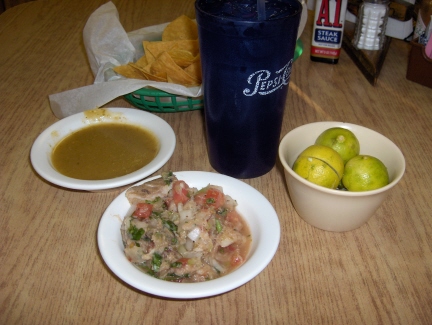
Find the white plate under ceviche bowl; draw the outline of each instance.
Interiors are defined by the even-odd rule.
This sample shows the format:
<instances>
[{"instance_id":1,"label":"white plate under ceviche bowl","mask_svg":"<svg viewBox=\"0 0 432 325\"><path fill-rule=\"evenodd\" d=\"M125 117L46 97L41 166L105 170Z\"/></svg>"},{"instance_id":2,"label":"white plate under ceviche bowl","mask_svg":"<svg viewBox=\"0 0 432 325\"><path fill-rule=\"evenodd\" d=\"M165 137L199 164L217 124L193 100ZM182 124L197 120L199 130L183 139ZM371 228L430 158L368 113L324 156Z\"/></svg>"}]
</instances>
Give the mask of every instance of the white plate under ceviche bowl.
<instances>
[{"instance_id":1,"label":"white plate under ceviche bowl","mask_svg":"<svg viewBox=\"0 0 432 325\"><path fill-rule=\"evenodd\" d=\"M60 120L49 127L39 135L32 146L30 156L31 162L35 170L41 177L50 182L59 186L72 189L92 191L97 191L117 188L137 182L147 177L159 169L169 160L173 153L176 145L176 139L174 131L168 123L159 117L151 113L136 109L128 108L105 108L101 109L96 109L75 114ZM51 159L52 150L58 143L70 134L94 123L114 123L126 123L141 127L149 131L155 135L159 143L159 150L155 158L143 167L135 171L125 175L113 178L100 180L84 180L66 176L57 171L53 166Z\"/></svg>"},{"instance_id":2,"label":"white plate under ceviche bowl","mask_svg":"<svg viewBox=\"0 0 432 325\"><path fill-rule=\"evenodd\" d=\"M225 194L229 195L238 202L237 210L248 224L251 232L252 240L249 253L245 261L240 267L228 274L212 280L196 283L183 283L171 282L155 278L145 273L129 262L125 255L120 229L123 219L131 207L125 195L126 191L122 192L108 207L101 218L97 235L99 249L103 259L112 272L122 280L133 287L147 293L158 296L179 299L192 299L213 296L230 291L243 285L255 277L269 264L277 250L280 239L280 226L278 217L272 205L260 192L242 181L217 173L194 171L173 172L177 179L185 181L190 187L203 188L210 184L221 186ZM158 178L158 176L143 181L139 184Z\"/></svg>"}]
</instances>

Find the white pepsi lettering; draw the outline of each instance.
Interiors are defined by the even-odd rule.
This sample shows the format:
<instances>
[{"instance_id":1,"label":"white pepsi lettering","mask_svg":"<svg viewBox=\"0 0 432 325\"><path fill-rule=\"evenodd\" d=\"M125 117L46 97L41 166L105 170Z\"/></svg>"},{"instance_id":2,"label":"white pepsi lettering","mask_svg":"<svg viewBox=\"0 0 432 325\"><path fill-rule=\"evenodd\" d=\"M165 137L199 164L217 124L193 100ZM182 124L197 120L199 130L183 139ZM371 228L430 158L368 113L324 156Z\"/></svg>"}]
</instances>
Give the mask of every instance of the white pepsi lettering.
<instances>
[{"instance_id":1,"label":"white pepsi lettering","mask_svg":"<svg viewBox=\"0 0 432 325\"><path fill-rule=\"evenodd\" d=\"M290 60L284 67L280 69L275 72L276 77L272 78L271 72L267 70L260 70L253 73L249 76L247 80L248 84L253 85L253 90L246 88L243 90L243 94L247 96L252 96L257 94L262 95L266 95L271 93L275 91L285 85L288 85L291 73L292 65L293 60Z\"/></svg>"}]
</instances>

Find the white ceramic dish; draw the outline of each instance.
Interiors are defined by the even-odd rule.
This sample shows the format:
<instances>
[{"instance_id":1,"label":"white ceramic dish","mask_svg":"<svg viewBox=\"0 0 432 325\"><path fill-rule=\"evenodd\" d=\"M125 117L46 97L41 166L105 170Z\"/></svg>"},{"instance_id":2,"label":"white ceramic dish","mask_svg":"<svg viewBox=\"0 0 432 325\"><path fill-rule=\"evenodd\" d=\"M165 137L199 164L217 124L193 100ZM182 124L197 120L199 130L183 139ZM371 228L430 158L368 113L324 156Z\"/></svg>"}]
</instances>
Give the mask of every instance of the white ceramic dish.
<instances>
[{"instance_id":1,"label":"white ceramic dish","mask_svg":"<svg viewBox=\"0 0 432 325\"><path fill-rule=\"evenodd\" d=\"M340 122L317 122L300 126L287 133L282 140L279 147L279 157L284 168L290 198L297 212L305 221L314 226L324 230L341 232L355 229L366 223L381 205L390 191L401 179L405 170L405 159L399 148L389 139L377 132L362 126ZM360 154L375 156L385 164L388 170L390 180L389 184L376 190L361 192L352 192L329 189L312 183L301 177L292 170L292 166L300 153L309 146L314 144L317 137L324 131L333 127L341 127L351 130L356 136L360 143Z\"/></svg>"},{"instance_id":2,"label":"white ceramic dish","mask_svg":"<svg viewBox=\"0 0 432 325\"><path fill-rule=\"evenodd\" d=\"M277 214L271 204L260 192L243 182L224 175L207 172L186 171L186 172L174 172L178 179L183 180L191 187L202 188L210 184L222 186L225 194L232 196L238 203L237 209L247 222L251 230L252 240L250 251L245 263L233 272L220 278L201 283L174 283L154 278L139 270L128 261L123 251L123 245L120 231L120 227L123 219L130 208L130 205L123 192L112 202L103 215L100 222L98 232L98 244L102 257L109 268L123 281L140 290L158 296L182 299L188 299L206 297L221 294L234 289L248 282L262 271L272 259L277 249L280 238L280 226ZM157 178L153 177L138 184Z\"/></svg>"},{"instance_id":3,"label":"white ceramic dish","mask_svg":"<svg viewBox=\"0 0 432 325\"><path fill-rule=\"evenodd\" d=\"M153 114L140 110L128 108L108 108L104 109L99 109L98 112L103 110L103 114L88 114L94 110L76 114L60 120L49 127L38 136L32 147L30 155L32 165L38 174L49 182L66 188L91 191L105 190L119 187L134 183L145 178L159 169L169 160L174 151L176 143L176 138L173 130L167 122ZM51 160L51 154L52 150L59 141L73 132L86 126L93 123L104 123L106 122L127 123L143 127L153 132L157 137L160 144L160 148L158 154L149 164L134 172L123 176L105 180L81 180L68 177L56 171L52 165Z\"/></svg>"}]
</instances>

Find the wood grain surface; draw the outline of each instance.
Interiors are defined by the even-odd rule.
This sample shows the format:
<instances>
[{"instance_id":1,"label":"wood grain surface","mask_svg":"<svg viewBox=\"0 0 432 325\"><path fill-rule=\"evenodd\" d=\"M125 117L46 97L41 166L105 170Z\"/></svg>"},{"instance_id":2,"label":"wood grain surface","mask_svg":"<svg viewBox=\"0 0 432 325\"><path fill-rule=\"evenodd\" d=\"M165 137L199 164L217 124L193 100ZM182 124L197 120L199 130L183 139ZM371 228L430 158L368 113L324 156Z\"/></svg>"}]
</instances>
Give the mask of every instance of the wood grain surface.
<instances>
[{"instance_id":1,"label":"wood grain surface","mask_svg":"<svg viewBox=\"0 0 432 325\"><path fill-rule=\"evenodd\" d=\"M97 193L74 191L55 186L38 177L30 164L29 153L34 140L46 128L57 121L49 106L48 95L92 84L93 78L83 46L82 30L90 14L106 1L100 0L41 0L12 7L0 15L0 320L0 324L289 324L432 324L432 206L431 202L432 138L432 90L405 79L410 45L400 40L393 40L376 86L372 87L343 50L337 66L310 62L311 17L301 38L304 44L304 53L294 64L281 135L305 123L334 120L359 124L384 134L400 147L406 158L406 174L368 223L353 231L342 233L325 232L309 225L298 216L289 199L280 162L265 176L244 181L259 190L275 207L281 223L281 242L274 259L256 278L237 289L215 297L192 300L171 300L148 295L125 284L109 270L100 256L96 239L99 220L110 202L119 194L119 190ZM202 111L158 115L172 126L177 136L177 148L163 170L193 170L214 171L208 162ZM170 21L182 14L195 17L193 0L113 0L126 31ZM131 107L125 100L119 98L105 106Z\"/></svg>"}]
</instances>

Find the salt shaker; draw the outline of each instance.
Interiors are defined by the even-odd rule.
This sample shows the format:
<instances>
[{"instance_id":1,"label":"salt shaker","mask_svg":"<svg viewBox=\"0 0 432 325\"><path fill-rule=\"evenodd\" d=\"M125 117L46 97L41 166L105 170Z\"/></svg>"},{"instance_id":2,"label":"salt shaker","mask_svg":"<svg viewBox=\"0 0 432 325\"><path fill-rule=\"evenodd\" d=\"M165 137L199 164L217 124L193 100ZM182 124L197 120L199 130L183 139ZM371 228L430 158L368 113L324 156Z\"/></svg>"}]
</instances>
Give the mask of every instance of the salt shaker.
<instances>
[{"instance_id":1,"label":"salt shaker","mask_svg":"<svg viewBox=\"0 0 432 325\"><path fill-rule=\"evenodd\" d=\"M386 26L388 18L388 6L389 0L364 0L359 9L353 41L353 45L358 49L373 50L380 50L384 43Z\"/></svg>"}]
</instances>

